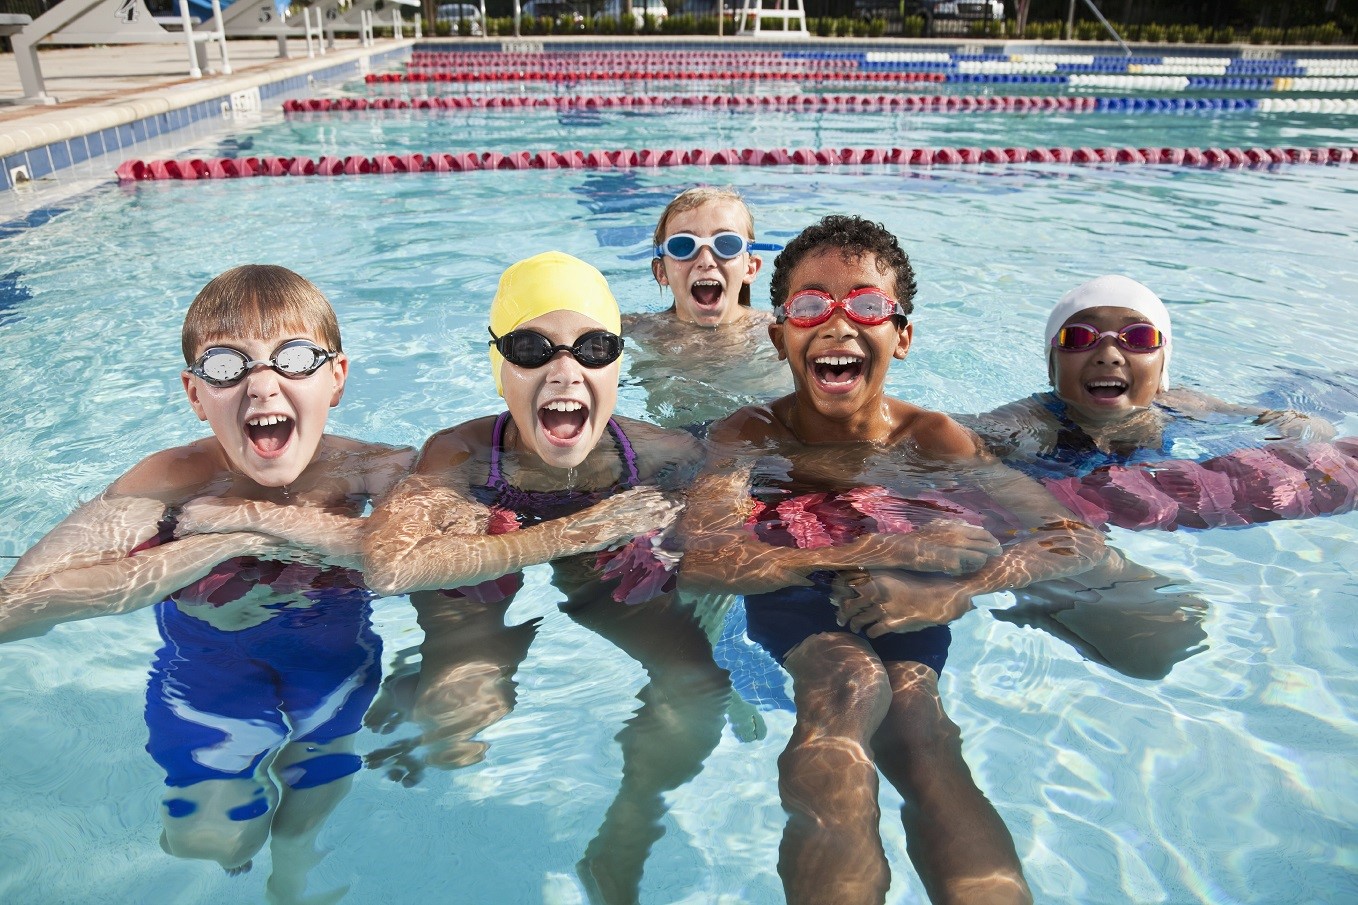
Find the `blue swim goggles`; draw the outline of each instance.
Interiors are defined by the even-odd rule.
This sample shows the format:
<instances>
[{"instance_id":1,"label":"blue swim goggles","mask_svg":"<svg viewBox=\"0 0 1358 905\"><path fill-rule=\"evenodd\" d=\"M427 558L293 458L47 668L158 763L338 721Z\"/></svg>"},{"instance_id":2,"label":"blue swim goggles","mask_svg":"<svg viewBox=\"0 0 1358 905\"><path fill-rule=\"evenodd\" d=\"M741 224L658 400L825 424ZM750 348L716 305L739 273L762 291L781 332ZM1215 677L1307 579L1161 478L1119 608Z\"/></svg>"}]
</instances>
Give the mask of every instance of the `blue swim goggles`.
<instances>
[{"instance_id":1,"label":"blue swim goggles","mask_svg":"<svg viewBox=\"0 0 1358 905\"><path fill-rule=\"evenodd\" d=\"M711 248L714 255L721 260L730 260L747 251L782 251L783 245L752 242L737 232L729 231L722 231L708 238L702 238L690 233L676 233L654 247L655 257L668 256L678 261L686 261L695 258L703 247Z\"/></svg>"}]
</instances>

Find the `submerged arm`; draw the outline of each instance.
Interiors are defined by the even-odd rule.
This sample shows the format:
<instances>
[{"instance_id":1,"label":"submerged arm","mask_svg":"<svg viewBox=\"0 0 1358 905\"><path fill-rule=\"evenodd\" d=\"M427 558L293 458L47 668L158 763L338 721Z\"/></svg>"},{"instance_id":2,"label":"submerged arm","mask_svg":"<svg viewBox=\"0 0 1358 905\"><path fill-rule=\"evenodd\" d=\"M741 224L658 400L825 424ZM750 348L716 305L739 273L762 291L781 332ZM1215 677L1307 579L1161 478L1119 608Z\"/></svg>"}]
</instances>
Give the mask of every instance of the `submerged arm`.
<instances>
[{"instance_id":1,"label":"submerged arm","mask_svg":"<svg viewBox=\"0 0 1358 905\"><path fill-rule=\"evenodd\" d=\"M1078 521L1036 482L986 457L970 469L967 480L988 493L993 502L1016 516L1023 525L1004 546L1003 552L969 575L951 579L897 572L849 578L845 583L853 590L840 605L841 620L873 638L890 631L907 631L955 620L973 607L973 596L1024 587L1035 582L1083 573L1103 563L1107 550L1100 532Z\"/></svg>"},{"instance_id":2,"label":"submerged arm","mask_svg":"<svg viewBox=\"0 0 1358 905\"><path fill-rule=\"evenodd\" d=\"M151 538L165 507L161 501L147 498L111 498L106 495L81 507L32 548L0 583L0 641L37 635L62 622L131 611L157 602L206 575L221 561L237 556L262 555L282 548L262 535L242 532L188 537L131 554L138 544Z\"/></svg>"},{"instance_id":3,"label":"submerged arm","mask_svg":"<svg viewBox=\"0 0 1358 905\"><path fill-rule=\"evenodd\" d=\"M370 517L364 548L365 571L371 588L386 595L471 585L566 556L603 550L617 543L670 524L678 507L654 488L638 488L611 496L579 512L520 530L489 535L490 510L469 495L473 480L471 447L454 431L431 439L413 473Z\"/></svg>"},{"instance_id":4,"label":"submerged arm","mask_svg":"<svg viewBox=\"0 0 1358 905\"><path fill-rule=\"evenodd\" d=\"M196 498L183 506L177 521L182 533L192 534L250 532L266 535L277 542L305 550L327 563L353 569L361 569L367 521L356 513L369 500L381 497L409 470L415 452L408 448L375 447L349 456L336 466L331 486L322 488L328 507L347 506L350 512L319 507L304 498L287 505L265 501L209 496Z\"/></svg>"},{"instance_id":5,"label":"submerged arm","mask_svg":"<svg viewBox=\"0 0 1358 905\"><path fill-rule=\"evenodd\" d=\"M1188 415L1211 413L1253 418L1253 423L1274 428L1278 435L1267 439L1293 439L1305 441L1323 441L1332 439L1338 433L1333 424L1322 417L1291 409L1268 409L1258 406L1232 403L1195 390L1177 389L1168 392L1163 399L1165 403Z\"/></svg>"},{"instance_id":6,"label":"submerged arm","mask_svg":"<svg viewBox=\"0 0 1358 905\"><path fill-rule=\"evenodd\" d=\"M939 522L908 534L870 534L843 545L805 549L770 545L761 540L746 524L756 505L750 494L753 463L746 462L704 474L692 487L681 524L683 551L681 578L686 587L695 592L759 593L810 583L807 576L818 570L897 568L960 573L976 569L1001 548L985 529L957 522Z\"/></svg>"}]
</instances>

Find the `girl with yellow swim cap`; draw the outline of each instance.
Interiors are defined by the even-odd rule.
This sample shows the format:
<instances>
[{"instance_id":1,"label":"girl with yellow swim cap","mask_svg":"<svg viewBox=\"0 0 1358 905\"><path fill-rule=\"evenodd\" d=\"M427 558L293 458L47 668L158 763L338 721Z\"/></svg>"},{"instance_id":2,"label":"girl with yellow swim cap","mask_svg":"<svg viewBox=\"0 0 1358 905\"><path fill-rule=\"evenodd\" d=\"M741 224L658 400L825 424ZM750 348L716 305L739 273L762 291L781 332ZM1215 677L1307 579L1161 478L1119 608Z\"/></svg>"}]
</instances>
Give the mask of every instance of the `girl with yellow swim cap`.
<instances>
[{"instance_id":1,"label":"girl with yellow swim cap","mask_svg":"<svg viewBox=\"0 0 1358 905\"><path fill-rule=\"evenodd\" d=\"M426 636L413 718L424 725L428 761L459 765L483 758L485 745L471 737L509 712L514 703L514 672L528 650L538 619L506 628L502 620L527 567L551 562L562 608L572 619L604 636L642 664L652 683L637 695L643 702L664 701L663 713L645 703L618 736L625 753L623 789L578 868L593 900L636 899L643 864L665 808L664 795L694 775L719 739L730 685L727 674L713 663L710 642L673 593L673 557L659 550L659 539L680 508L663 493L699 466L702 451L692 436L614 415L623 345L618 307L600 271L561 252L546 252L516 263L504 272L489 312L489 351L493 377L508 410L439 432L427 442L412 475L373 513L364 556L369 583L382 594L410 593Z\"/></svg>"}]
</instances>

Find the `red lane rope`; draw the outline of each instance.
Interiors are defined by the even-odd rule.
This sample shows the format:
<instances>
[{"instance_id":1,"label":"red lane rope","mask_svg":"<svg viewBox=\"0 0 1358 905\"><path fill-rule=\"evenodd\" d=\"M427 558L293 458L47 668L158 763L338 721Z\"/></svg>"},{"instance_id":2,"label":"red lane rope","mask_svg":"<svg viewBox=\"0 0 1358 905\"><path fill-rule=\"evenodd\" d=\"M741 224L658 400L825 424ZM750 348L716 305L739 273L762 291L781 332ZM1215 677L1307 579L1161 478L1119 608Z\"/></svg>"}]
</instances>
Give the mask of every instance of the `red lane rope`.
<instances>
[{"instance_id":1,"label":"red lane rope","mask_svg":"<svg viewBox=\"0 0 1358 905\"><path fill-rule=\"evenodd\" d=\"M1106 148L958 148L774 149L700 149L482 152L386 154L369 157L261 157L170 160L129 160L117 167L116 176L123 182L281 176L329 176L418 172L459 172L482 170L588 169L688 166L752 166L893 164L905 166L1036 163L1113 164L1162 164L1209 168L1255 168L1286 164L1358 164L1358 148Z\"/></svg>"},{"instance_id":2,"label":"red lane rope","mask_svg":"<svg viewBox=\"0 0 1358 905\"><path fill-rule=\"evenodd\" d=\"M814 79L832 81L865 82L945 82L947 77L944 73L887 71L877 72L839 71L767 71L731 70L698 71L693 69L640 70L636 69L573 69L569 70L525 69L494 71L443 70L426 72L371 73L365 76L365 83L452 83L522 81L553 83L591 81L682 81L705 80L740 81Z\"/></svg>"},{"instance_id":3,"label":"red lane rope","mask_svg":"<svg viewBox=\"0 0 1358 905\"><path fill-rule=\"evenodd\" d=\"M864 111L933 111L956 112L993 111L1038 111L1093 112L1099 103L1095 97L1011 96L872 95L654 95L578 96L500 96L492 97L454 96L411 98L311 98L284 101L282 108L287 114L388 110L431 110L533 108L578 110L671 108L676 107L745 109Z\"/></svg>"}]
</instances>

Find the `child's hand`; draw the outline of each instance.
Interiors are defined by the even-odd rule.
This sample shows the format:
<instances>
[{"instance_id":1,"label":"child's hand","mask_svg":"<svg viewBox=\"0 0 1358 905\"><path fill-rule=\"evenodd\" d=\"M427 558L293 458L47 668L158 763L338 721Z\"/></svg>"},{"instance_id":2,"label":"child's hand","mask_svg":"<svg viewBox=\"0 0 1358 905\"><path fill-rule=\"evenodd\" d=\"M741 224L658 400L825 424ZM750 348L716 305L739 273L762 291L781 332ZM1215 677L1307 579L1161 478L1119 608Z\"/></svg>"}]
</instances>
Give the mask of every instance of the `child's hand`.
<instances>
[{"instance_id":1,"label":"child's hand","mask_svg":"<svg viewBox=\"0 0 1358 905\"><path fill-rule=\"evenodd\" d=\"M1297 439L1307 441L1327 441L1334 438L1337 433L1336 429L1328 420L1288 409L1290 410L1265 410L1256 418L1255 424L1266 425L1276 428L1279 436L1267 439Z\"/></svg>"},{"instance_id":2,"label":"child's hand","mask_svg":"<svg viewBox=\"0 0 1358 905\"><path fill-rule=\"evenodd\" d=\"M832 587L832 599L837 601L839 624L874 638L890 632L907 632L951 622L973 608L971 595L962 583L893 572L870 573L856 570L838 574Z\"/></svg>"},{"instance_id":3,"label":"child's hand","mask_svg":"<svg viewBox=\"0 0 1358 905\"><path fill-rule=\"evenodd\" d=\"M674 523L682 509L682 503L670 498L654 487L641 487L619 493L605 499L574 516L559 520L570 523L566 526L566 537L579 545L581 552L595 552L606 549L616 544L653 531L664 531Z\"/></svg>"},{"instance_id":4,"label":"child's hand","mask_svg":"<svg viewBox=\"0 0 1358 905\"><path fill-rule=\"evenodd\" d=\"M201 496L190 500L180 509L176 523L178 535L224 533L256 530L258 521L254 503L244 500L219 497Z\"/></svg>"},{"instance_id":5,"label":"child's hand","mask_svg":"<svg viewBox=\"0 0 1358 905\"><path fill-rule=\"evenodd\" d=\"M989 558L1002 552L999 543L986 529L956 520L939 520L925 525L907 534L883 534L869 535L852 542L870 551L869 559L863 563L864 567L895 568L924 572L943 572L956 575L973 572L982 567Z\"/></svg>"}]
</instances>

